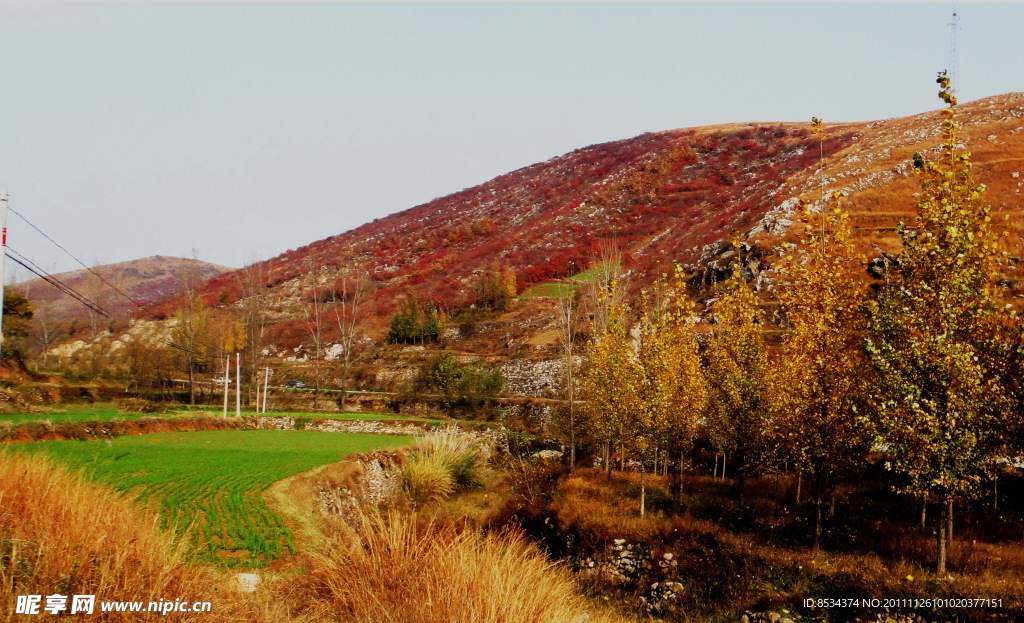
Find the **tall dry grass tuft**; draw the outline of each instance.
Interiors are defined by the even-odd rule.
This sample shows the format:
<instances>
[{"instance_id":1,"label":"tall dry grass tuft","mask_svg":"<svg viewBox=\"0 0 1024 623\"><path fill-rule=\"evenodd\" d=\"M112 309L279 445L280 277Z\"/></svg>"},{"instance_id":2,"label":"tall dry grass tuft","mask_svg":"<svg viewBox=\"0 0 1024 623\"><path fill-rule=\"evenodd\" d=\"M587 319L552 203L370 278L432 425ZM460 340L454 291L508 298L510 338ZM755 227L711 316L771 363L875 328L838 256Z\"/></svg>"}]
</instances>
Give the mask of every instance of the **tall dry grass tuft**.
<instances>
[{"instance_id":1,"label":"tall dry grass tuft","mask_svg":"<svg viewBox=\"0 0 1024 623\"><path fill-rule=\"evenodd\" d=\"M417 507L439 502L451 494L455 489L455 480L446 464L432 455L416 455L410 460L406 462L402 469L403 489Z\"/></svg>"},{"instance_id":2,"label":"tall dry grass tuft","mask_svg":"<svg viewBox=\"0 0 1024 623\"><path fill-rule=\"evenodd\" d=\"M418 507L439 502L460 488L475 486L482 482L491 450L487 442L453 425L417 437L402 468L403 487L412 502Z\"/></svg>"},{"instance_id":3,"label":"tall dry grass tuft","mask_svg":"<svg viewBox=\"0 0 1024 623\"><path fill-rule=\"evenodd\" d=\"M448 426L418 437L411 450L414 460L419 457L428 457L445 466L458 486L467 486L479 483L480 473L485 467L490 456L490 448L487 442L455 426Z\"/></svg>"},{"instance_id":4,"label":"tall dry grass tuft","mask_svg":"<svg viewBox=\"0 0 1024 623\"><path fill-rule=\"evenodd\" d=\"M94 594L97 600L124 600L155 601L180 598L195 601L213 601L214 579L200 568L187 568L183 561L183 546L172 543L168 536L160 532L156 517L141 518L139 509L123 498L87 482L42 458L0 453L0 587L7 610L6 620L12 620L16 594ZM132 620L147 620L146 616L136 614ZM162 618L154 613L149 618Z\"/></svg>"},{"instance_id":5,"label":"tall dry grass tuft","mask_svg":"<svg viewBox=\"0 0 1024 623\"><path fill-rule=\"evenodd\" d=\"M341 620L357 623L441 623L486 621L490 623L571 623L582 620L595 622L620 620L594 612L578 594L568 572L549 563L537 549L517 536L481 534L471 530L458 530L451 525L419 524L413 516L392 513L362 516L356 528L346 535L340 535L332 552L320 558L309 576L316 596Z\"/></svg>"},{"instance_id":6,"label":"tall dry grass tuft","mask_svg":"<svg viewBox=\"0 0 1024 623\"><path fill-rule=\"evenodd\" d=\"M223 576L207 567L185 563L185 546L159 530L157 518L115 493L89 482L42 457L0 452L0 621L33 621L41 615L15 615L17 595L96 595L95 613L87 618L98 621L152 621L172 619L179 621L279 621L294 620L286 605L272 599L266 594L240 594L233 589L234 578ZM99 601L157 601L162 600L211 601L211 612L194 614L126 613L100 613Z\"/></svg>"}]
</instances>

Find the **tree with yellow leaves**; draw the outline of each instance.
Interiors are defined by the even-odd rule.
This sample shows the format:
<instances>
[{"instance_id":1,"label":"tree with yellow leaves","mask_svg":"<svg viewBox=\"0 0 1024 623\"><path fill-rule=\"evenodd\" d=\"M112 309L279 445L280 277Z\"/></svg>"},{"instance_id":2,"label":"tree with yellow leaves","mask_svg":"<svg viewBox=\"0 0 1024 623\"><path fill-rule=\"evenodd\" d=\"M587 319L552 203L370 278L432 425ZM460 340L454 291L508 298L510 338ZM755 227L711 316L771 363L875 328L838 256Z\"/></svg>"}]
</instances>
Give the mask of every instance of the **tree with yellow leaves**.
<instances>
[{"instance_id":1,"label":"tree with yellow leaves","mask_svg":"<svg viewBox=\"0 0 1024 623\"><path fill-rule=\"evenodd\" d=\"M686 279L678 265L671 281L665 276L652 293L644 295L644 313L641 320L638 356L638 414L631 427L631 445L640 453L642 460L660 452L681 454L691 446L707 402L707 393L696 336L694 306L686 295ZM642 479L641 517L644 513L644 491Z\"/></svg>"},{"instance_id":2,"label":"tree with yellow leaves","mask_svg":"<svg viewBox=\"0 0 1024 623\"><path fill-rule=\"evenodd\" d=\"M581 387L582 406L589 431L596 440L605 446L605 466L611 479L611 446L624 440L629 423L634 422L641 416L639 402L639 388L640 368L624 317L625 307L617 302L617 282L613 279L599 298L607 307L607 324L603 330L595 335L588 362L584 371Z\"/></svg>"},{"instance_id":3,"label":"tree with yellow leaves","mask_svg":"<svg viewBox=\"0 0 1024 623\"><path fill-rule=\"evenodd\" d=\"M476 287L477 291L476 303L484 307L499 311L506 311L517 294L517 282L514 270L505 263L496 261L484 273Z\"/></svg>"},{"instance_id":4,"label":"tree with yellow leaves","mask_svg":"<svg viewBox=\"0 0 1024 623\"><path fill-rule=\"evenodd\" d=\"M950 80L943 71L938 78L940 98L949 106L942 111L944 140L936 161L916 153L914 163L921 179L921 195L915 224L897 228L904 248L898 264L887 274L885 286L870 307L869 336L865 344L879 379L878 390L880 401L877 418L890 458L890 467L908 477L907 489L918 494L931 493L939 497L941 517L937 538L937 573L946 573L948 499L973 495L990 467L999 440L997 434L1003 390L985 354L993 349L992 338L1002 321L995 288L997 272L1002 257L998 237L991 225L990 206L984 202L984 186L973 182L970 153L962 149Z\"/></svg>"},{"instance_id":5,"label":"tree with yellow leaves","mask_svg":"<svg viewBox=\"0 0 1024 623\"><path fill-rule=\"evenodd\" d=\"M808 223L796 247L792 247L780 271L780 296L788 330L780 350L771 385L776 437L786 456L808 473L813 485L816 515L813 542L814 551L819 550L822 533L822 499L832 492L837 478L863 461L869 449L871 437L865 415L863 386L868 368L862 345L866 328L866 320L863 310L866 286L858 276L863 267L863 259L854 250L847 215L842 206L840 193L834 193L830 214L822 214L815 226ZM804 205L806 218L811 219L809 206Z\"/></svg>"},{"instance_id":6,"label":"tree with yellow leaves","mask_svg":"<svg viewBox=\"0 0 1024 623\"><path fill-rule=\"evenodd\" d=\"M743 515L746 480L767 447L770 427L769 390L769 359L763 331L764 323L755 294L743 278L739 268L741 247L737 244L737 261L731 277L720 285L720 297L714 308L714 323L707 349L707 365L705 371L709 393L707 420L709 436L716 449L733 457L736 465L739 515Z\"/></svg>"}]
</instances>

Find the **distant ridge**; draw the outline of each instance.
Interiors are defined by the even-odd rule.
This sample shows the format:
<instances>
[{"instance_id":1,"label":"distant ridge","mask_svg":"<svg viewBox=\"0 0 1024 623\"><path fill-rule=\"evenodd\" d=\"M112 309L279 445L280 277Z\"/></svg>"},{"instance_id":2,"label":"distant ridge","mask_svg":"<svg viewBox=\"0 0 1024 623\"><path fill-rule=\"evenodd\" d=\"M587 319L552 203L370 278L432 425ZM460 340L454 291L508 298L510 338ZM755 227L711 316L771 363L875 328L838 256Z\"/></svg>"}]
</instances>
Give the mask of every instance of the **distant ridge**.
<instances>
[{"instance_id":1,"label":"distant ridge","mask_svg":"<svg viewBox=\"0 0 1024 623\"><path fill-rule=\"evenodd\" d=\"M102 279L89 270L83 269L55 274L56 278L93 301L116 317L125 317L139 307L116 290L120 290L142 305L173 295L183 289L182 279L190 279L198 285L233 269L193 259L155 255L137 260L101 265L92 268ZM37 314L44 314L48 322L61 323L76 319L88 318L93 313L84 306L41 279L37 278L14 284L10 287L28 297L35 307Z\"/></svg>"}]
</instances>

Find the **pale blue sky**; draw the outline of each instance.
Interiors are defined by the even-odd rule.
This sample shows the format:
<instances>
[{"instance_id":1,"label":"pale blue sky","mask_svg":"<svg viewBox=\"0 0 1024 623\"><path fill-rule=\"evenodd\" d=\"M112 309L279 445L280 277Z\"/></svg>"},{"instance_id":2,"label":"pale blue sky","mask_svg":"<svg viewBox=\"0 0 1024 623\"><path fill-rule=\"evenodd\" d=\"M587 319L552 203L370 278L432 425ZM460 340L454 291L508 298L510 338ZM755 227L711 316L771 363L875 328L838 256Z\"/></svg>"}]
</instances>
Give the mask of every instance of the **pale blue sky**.
<instances>
[{"instance_id":1,"label":"pale blue sky","mask_svg":"<svg viewBox=\"0 0 1024 623\"><path fill-rule=\"evenodd\" d=\"M933 78L948 62L952 4L692 4L104 4L0 4L0 187L11 193L11 205L88 263L121 261L154 254L190 256L232 266L271 256L586 145L672 128L745 121L867 120L913 114L940 107ZM1024 4L960 4L959 73L962 101L1024 89ZM72 270L78 266L12 215L9 240L13 248L50 270Z\"/></svg>"}]
</instances>

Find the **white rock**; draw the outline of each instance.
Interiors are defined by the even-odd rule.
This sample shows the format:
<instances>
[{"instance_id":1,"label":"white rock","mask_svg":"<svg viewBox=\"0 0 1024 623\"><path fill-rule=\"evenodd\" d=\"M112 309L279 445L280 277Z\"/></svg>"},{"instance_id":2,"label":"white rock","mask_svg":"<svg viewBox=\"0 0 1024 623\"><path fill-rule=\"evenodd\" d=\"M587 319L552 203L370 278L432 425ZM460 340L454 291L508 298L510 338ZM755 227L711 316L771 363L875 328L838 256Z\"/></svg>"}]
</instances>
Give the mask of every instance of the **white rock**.
<instances>
[{"instance_id":1,"label":"white rock","mask_svg":"<svg viewBox=\"0 0 1024 623\"><path fill-rule=\"evenodd\" d=\"M257 590L260 580L259 576L257 574L247 573L239 573L236 577L238 584L239 590L243 592L254 592Z\"/></svg>"}]
</instances>

